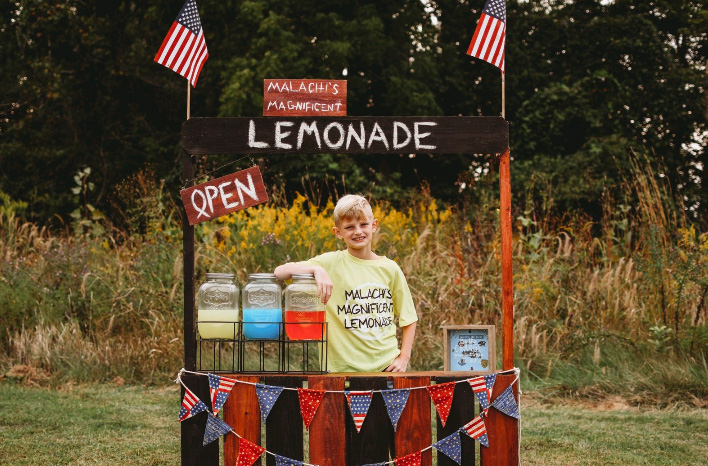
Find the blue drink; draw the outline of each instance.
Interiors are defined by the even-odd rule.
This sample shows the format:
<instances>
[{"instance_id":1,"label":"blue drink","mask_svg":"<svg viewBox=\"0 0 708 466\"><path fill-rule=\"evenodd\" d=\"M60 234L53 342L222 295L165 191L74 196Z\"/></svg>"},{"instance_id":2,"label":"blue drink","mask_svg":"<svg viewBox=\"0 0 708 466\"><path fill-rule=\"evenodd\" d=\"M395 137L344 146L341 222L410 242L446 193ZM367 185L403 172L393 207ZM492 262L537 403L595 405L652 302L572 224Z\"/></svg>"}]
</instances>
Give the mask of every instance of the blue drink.
<instances>
[{"instance_id":1,"label":"blue drink","mask_svg":"<svg viewBox=\"0 0 708 466\"><path fill-rule=\"evenodd\" d=\"M245 308L243 311L243 333L246 339L279 339L282 319L282 310L279 308L266 309L260 308Z\"/></svg>"}]
</instances>

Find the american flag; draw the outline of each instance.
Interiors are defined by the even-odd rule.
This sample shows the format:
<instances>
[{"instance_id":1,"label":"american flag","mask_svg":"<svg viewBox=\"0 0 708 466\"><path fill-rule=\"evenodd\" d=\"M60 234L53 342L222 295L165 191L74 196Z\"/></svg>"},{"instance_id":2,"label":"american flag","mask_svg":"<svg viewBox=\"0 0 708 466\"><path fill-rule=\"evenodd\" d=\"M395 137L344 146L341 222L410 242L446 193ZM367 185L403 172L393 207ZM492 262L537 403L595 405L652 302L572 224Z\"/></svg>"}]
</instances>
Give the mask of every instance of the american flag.
<instances>
[{"instance_id":1,"label":"american flag","mask_svg":"<svg viewBox=\"0 0 708 466\"><path fill-rule=\"evenodd\" d=\"M504 73L505 55L506 9L504 0L487 0L480 19L478 23L467 52L468 55L484 60L498 67Z\"/></svg>"},{"instance_id":2,"label":"american flag","mask_svg":"<svg viewBox=\"0 0 708 466\"><path fill-rule=\"evenodd\" d=\"M185 387L185 393L180 410L179 415L179 421L181 422L203 411L207 411L209 409L207 407L192 391Z\"/></svg>"},{"instance_id":3,"label":"american flag","mask_svg":"<svg viewBox=\"0 0 708 466\"><path fill-rule=\"evenodd\" d=\"M356 427L358 433L360 431L367 414L372 398L372 391L346 391L346 397L350 407L350 411Z\"/></svg>"},{"instance_id":4,"label":"american flag","mask_svg":"<svg viewBox=\"0 0 708 466\"><path fill-rule=\"evenodd\" d=\"M481 416L477 416L471 421L464 425L462 428L467 435L474 439L476 439L483 445L488 447L488 440L487 433L483 418Z\"/></svg>"},{"instance_id":5,"label":"american flag","mask_svg":"<svg viewBox=\"0 0 708 466\"><path fill-rule=\"evenodd\" d=\"M195 87L201 70L208 56L208 52L195 0L187 0L184 4L154 59L158 63L163 65L183 76Z\"/></svg>"},{"instance_id":6,"label":"american flag","mask_svg":"<svg viewBox=\"0 0 708 466\"><path fill-rule=\"evenodd\" d=\"M491 396L496 377L496 374L491 374L481 377L477 377L469 380L472 389L479 401L481 410L488 411L490 404Z\"/></svg>"},{"instance_id":7,"label":"american flag","mask_svg":"<svg viewBox=\"0 0 708 466\"><path fill-rule=\"evenodd\" d=\"M225 377L221 377L213 374L208 374L211 398L212 400L212 411L215 416L223 406L237 380Z\"/></svg>"}]
</instances>

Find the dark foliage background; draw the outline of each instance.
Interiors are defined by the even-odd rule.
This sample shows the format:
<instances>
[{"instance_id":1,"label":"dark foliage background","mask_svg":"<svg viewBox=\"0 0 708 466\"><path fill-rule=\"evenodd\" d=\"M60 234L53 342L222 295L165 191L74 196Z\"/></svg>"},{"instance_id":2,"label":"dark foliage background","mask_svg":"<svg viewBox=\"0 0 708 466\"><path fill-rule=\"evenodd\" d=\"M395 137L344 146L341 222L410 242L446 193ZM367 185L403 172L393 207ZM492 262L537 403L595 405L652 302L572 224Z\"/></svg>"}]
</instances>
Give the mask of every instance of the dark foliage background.
<instances>
[{"instance_id":1,"label":"dark foliage background","mask_svg":"<svg viewBox=\"0 0 708 466\"><path fill-rule=\"evenodd\" d=\"M706 220L706 76L708 12L704 1L586 0L564 1L507 1L508 22L506 100L511 137L514 202L519 207L546 202L552 189L554 210L580 209L595 217L600 215L602 195L616 191L628 169L631 151L647 155L682 196L688 213L702 221ZM89 204L108 214L118 186L148 164L175 194L180 186L179 130L185 117L186 80L152 61L183 1L85 1L0 0L0 190L14 199L28 202L27 216L43 224L62 219L79 206ZM347 78L349 115L497 115L500 111L500 72L490 65L464 55L485 1L436 0L430 1L321 0L317 2L286 0L200 0L198 4L210 55L192 95L192 116L249 116L261 114L263 78ZM441 157L302 155L260 158L267 181L287 193L303 189L303 176L327 192L362 191L397 202L426 181L434 196L457 201L462 186L471 187L477 174L495 165L487 158L454 155ZM77 171L92 168L81 180L93 182L93 189L83 189L83 199L74 192ZM232 160L214 156L202 161L203 172ZM250 161L242 161L225 170L245 167Z\"/></svg>"}]
</instances>

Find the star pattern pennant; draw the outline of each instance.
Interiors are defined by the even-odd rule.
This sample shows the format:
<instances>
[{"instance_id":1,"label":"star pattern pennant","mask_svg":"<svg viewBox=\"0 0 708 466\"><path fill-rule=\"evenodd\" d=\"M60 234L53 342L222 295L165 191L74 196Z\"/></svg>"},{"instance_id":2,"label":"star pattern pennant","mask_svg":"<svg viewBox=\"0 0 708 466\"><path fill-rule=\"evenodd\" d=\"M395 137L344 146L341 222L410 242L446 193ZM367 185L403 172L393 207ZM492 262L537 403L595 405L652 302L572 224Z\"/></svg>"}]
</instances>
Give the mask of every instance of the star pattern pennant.
<instances>
[{"instance_id":1,"label":"star pattern pennant","mask_svg":"<svg viewBox=\"0 0 708 466\"><path fill-rule=\"evenodd\" d=\"M298 394L301 412L306 428L308 430L323 397L327 392L324 390L306 389L298 388Z\"/></svg>"},{"instance_id":2,"label":"star pattern pennant","mask_svg":"<svg viewBox=\"0 0 708 466\"><path fill-rule=\"evenodd\" d=\"M431 398L435 406L443 426L444 427L451 408L456 382L452 381L453 382L441 383L443 384L430 385L426 387Z\"/></svg>"},{"instance_id":3,"label":"star pattern pennant","mask_svg":"<svg viewBox=\"0 0 708 466\"><path fill-rule=\"evenodd\" d=\"M344 391L349 405L351 414L358 432L360 432L362 426L367 414L372 398L372 391Z\"/></svg>"},{"instance_id":4,"label":"star pattern pennant","mask_svg":"<svg viewBox=\"0 0 708 466\"><path fill-rule=\"evenodd\" d=\"M237 380L209 373L208 375L210 390L212 405L212 412L215 417L219 411L223 406Z\"/></svg>"},{"instance_id":5,"label":"star pattern pennant","mask_svg":"<svg viewBox=\"0 0 708 466\"><path fill-rule=\"evenodd\" d=\"M185 387L185 393L180 410L179 415L179 421L181 422L203 411L208 411L208 407L189 389Z\"/></svg>"},{"instance_id":6,"label":"star pattern pennant","mask_svg":"<svg viewBox=\"0 0 708 466\"><path fill-rule=\"evenodd\" d=\"M238 454L236 462L236 466L250 466L265 452L264 448L249 441L239 436L239 445Z\"/></svg>"},{"instance_id":7,"label":"star pattern pennant","mask_svg":"<svg viewBox=\"0 0 708 466\"><path fill-rule=\"evenodd\" d=\"M503 413L507 415L515 418L520 420L520 415L516 401L514 397L512 389L513 385L509 385L490 405Z\"/></svg>"},{"instance_id":8,"label":"star pattern pennant","mask_svg":"<svg viewBox=\"0 0 708 466\"><path fill-rule=\"evenodd\" d=\"M468 380L480 404L480 409L486 414L490 406L491 396L496 377L496 373L488 375L482 377L478 377Z\"/></svg>"},{"instance_id":9,"label":"star pattern pennant","mask_svg":"<svg viewBox=\"0 0 708 466\"><path fill-rule=\"evenodd\" d=\"M267 417L278 398L285 387L279 387L260 384L256 384L256 393L259 404L262 422L265 423Z\"/></svg>"},{"instance_id":10,"label":"star pattern pennant","mask_svg":"<svg viewBox=\"0 0 708 466\"><path fill-rule=\"evenodd\" d=\"M483 445L488 448L488 440L486 428L484 421L482 416L477 416L471 421L464 425L460 430L465 433L472 438L479 441Z\"/></svg>"},{"instance_id":11,"label":"star pattern pennant","mask_svg":"<svg viewBox=\"0 0 708 466\"><path fill-rule=\"evenodd\" d=\"M447 456L458 464L461 464L461 443L459 430L432 445L433 447Z\"/></svg>"},{"instance_id":12,"label":"star pattern pennant","mask_svg":"<svg viewBox=\"0 0 708 466\"><path fill-rule=\"evenodd\" d=\"M397 424L409 398L410 389L393 389L389 390L383 390L381 393L383 397L387 411L392 423L394 431L395 433L397 426Z\"/></svg>"},{"instance_id":13,"label":"star pattern pennant","mask_svg":"<svg viewBox=\"0 0 708 466\"><path fill-rule=\"evenodd\" d=\"M217 439L221 436L224 435L232 430L231 427L218 417L216 416L208 416L204 435L203 446L205 446L210 443Z\"/></svg>"},{"instance_id":14,"label":"star pattern pennant","mask_svg":"<svg viewBox=\"0 0 708 466\"><path fill-rule=\"evenodd\" d=\"M422 455L420 451L398 458L394 459L395 466L420 466L421 464Z\"/></svg>"},{"instance_id":15,"label":"star pattern pennant","mask_svg":"<svg viewBox=\"0 0 708 466\"><path fill-rule=\"evenodd\" d=\"M276 466L303 466L304 464L303 462L284 457L274 454Z\"/></svg>"}]
</instances>

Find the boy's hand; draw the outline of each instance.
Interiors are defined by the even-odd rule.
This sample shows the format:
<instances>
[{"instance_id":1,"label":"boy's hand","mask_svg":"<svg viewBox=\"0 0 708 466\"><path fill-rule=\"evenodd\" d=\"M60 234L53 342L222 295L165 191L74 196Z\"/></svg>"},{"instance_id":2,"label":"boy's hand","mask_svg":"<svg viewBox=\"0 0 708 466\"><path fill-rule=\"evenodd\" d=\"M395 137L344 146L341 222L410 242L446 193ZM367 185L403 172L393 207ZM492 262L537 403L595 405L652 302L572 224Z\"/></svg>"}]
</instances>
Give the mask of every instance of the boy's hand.
<instances>
[{"instance_id":1,"label":"boy's hand","mask_svg":"<svg viewBox=\"0 0 708 466\"><path fill-rule=\"evenodd\" d=\"M323 304L326 304L331 296L333 288L333 283L324 268L317 266L313 271L316 283L317 283L318 295Z\"/></svg>"},{"instance_id":2,"label":"boy's hand","mask_svg":"<svg viewBox=\"0 0 708 466\"><path fill-rule=\"evenodd\" d=\"M400 355L384 370L387 372L406 372L408 363L411 357L407 357Z\"/></svg>"}]
</instances>

